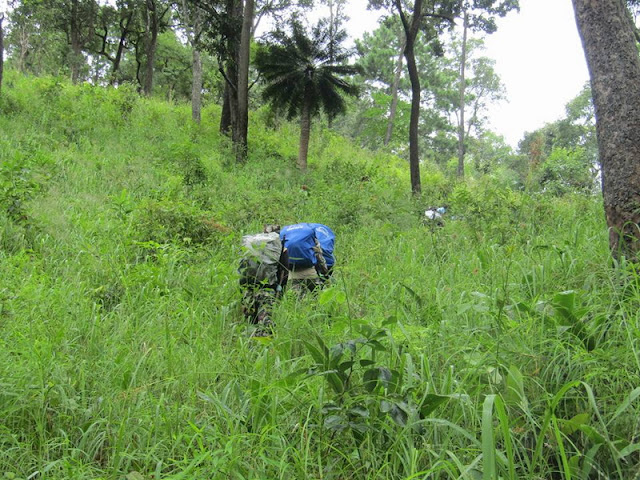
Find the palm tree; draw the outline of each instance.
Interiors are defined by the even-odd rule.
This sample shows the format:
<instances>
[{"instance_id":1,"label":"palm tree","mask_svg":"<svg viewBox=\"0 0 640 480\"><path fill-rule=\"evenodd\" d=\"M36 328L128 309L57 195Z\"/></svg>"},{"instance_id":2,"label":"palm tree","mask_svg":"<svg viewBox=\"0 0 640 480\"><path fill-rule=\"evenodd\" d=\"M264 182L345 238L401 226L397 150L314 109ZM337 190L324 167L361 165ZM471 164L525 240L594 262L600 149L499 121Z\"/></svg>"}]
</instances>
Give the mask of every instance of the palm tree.
<instances>
[{"instance_id":1,"label":"palm tree","mask_svg":"<svg viewBox=\"0 0 640 480\"><path fill-rule=\"evenodd\" d=\"M331 48L331 39L328 31L315 27L310 38L303 26L295 20L291 22L291 35L279 32L272 35L273 41L259 50L256 59L256 65L267 84L262 96L277 110L285 112L290 120L300 115L300 143L297 165L302 170L306 170L311 123L311 118L323 110L330 120L347 109L342 94L355 95L359 92L357 87L343 79L342 75L352 75L359 71L357 66L343 64L350 56L344 52L336 53L336 48Z\"/></svg>"}]
</instances>

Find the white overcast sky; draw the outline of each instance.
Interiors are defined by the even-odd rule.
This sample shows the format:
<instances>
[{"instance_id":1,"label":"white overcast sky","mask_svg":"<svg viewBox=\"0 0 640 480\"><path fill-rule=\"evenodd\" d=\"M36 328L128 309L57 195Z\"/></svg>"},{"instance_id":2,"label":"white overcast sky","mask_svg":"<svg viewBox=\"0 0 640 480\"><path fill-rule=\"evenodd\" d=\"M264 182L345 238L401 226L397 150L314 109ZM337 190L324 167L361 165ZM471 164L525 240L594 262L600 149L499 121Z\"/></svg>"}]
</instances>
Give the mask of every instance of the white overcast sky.
<instances>
[{"instance_id":1,"label":"white overcast sky","mask_svg":"<svg viewBox=\"0 0 640 480\"><path fill-rule=\"evenodd\" d=\"M498 20L498 31L486 38L486 50L483 55L496 60L496 70L506 87L508 101L492 107L490 113L490 129L504 136L508 143L515 147L525 132L535 130L562 117L565 105L578 94L589 78L583 51L576 27L571 0L520 0L520 12L510 12L507 17ZM351 0L347 13L350 17L348 28L351 37L360 38L364 32L375 29L377 14L366 10L367 0Z\"/></svg>"}]
</instances>

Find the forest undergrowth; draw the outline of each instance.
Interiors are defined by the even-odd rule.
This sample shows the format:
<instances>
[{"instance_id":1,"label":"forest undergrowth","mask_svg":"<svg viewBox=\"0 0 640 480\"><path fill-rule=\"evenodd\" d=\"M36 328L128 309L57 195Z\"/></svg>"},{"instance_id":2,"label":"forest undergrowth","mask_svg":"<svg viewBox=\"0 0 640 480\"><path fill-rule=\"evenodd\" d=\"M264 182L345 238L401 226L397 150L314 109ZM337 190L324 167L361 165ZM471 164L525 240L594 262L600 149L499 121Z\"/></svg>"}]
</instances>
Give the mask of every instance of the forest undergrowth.
<instances>
[{"instance_id":1,"label":"forest undergrowth","mask_svg":"<svg viewBox=\"0 0 640 480\"><path fill-rule=\"evenodd\" d=\"M236 165L227 140L218 134L219 106L205 107L201 126L191 123L189 106L142 98L130 88L109 89L71 85L54 78L26 78L7 72L0 102L0 478L15 479L509 479L578 479L639 478L640 278L636 264L611 262L601 197L516 191L496 176L487 175L456 184L430 165L423 166L423 196L410 196L407 164L391 154L366 151L323 127L313 130L308 173L295 170L298 134L293 124L274 125L266 111L251 112L248 163ZM276 330L272 338L254 339L240 312L237 267L241 235L260 231L264 223L290 224L303 221L322 222L336 230L338 266L331 284L322 291L301 297L288 290L274 311ZM423 222L424 209L445 204L449 208L442 228Z\"/></svg>"}]
</instances>

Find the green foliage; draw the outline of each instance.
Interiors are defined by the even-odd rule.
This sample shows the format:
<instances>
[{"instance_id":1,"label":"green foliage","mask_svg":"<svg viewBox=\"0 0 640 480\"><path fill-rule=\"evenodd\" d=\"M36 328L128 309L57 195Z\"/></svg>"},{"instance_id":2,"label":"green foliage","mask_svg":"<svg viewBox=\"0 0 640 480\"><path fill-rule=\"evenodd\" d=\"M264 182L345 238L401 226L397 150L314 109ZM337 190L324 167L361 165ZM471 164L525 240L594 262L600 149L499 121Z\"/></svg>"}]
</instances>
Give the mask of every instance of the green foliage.
<instances>
[{"instance_id":1,"label":"green foliage","mask_svg":"<svg viewBox=\"0 0 640 480\"><path fill-rule=\"evenodd\" d=\"M349 54L334 55L329 61L329 46L330 38L327 32L315 27L310 37L301 24L294 21L291 25L291 37L281 31L273 34L274 43L268 45L257 52L256 65L267 83L262 95L277 109L286 113L289 119L299 116L306 109L314 116L322 110L331 118L345 111L345 103L342 95L357 95L358 88L342 77L356 73L358 69L345 63Z\"/></svg>"},{"instance_id":2,"label":"green foliage","mask_svg":"<svg viewBox=\"0 0 640 480\"><path fill-rule=\"evenodd\" d=\"M586 155L583 148L572 150L557 147L553 149L548 157L539 168L536 174L537 180L542 189L554 195L561 195L573 192L584 193L592 193L596 187L596 172Z\"/></svg>"},{"instance_id":3,"label":"green foliage","mask_svg":"<svg viewBox=\"0 0 640 480\"><path fill-rule=\"evenodd\" d=\"M493 175L454 184L431 162L423 173L424 196L415 199L406 192L406 163L395 155L364 150L327 128L319 128L311 143L309 172L295 170L296 126L282 121L278 129L264 124L264 110L252 116L248 163L237 167L227 140L218 135L219 107L205 107L200 127L190 124L190 106L137 98L128 88L73 87L58 79L28 79L10 74L4 93L19 107L0 117L0 429L0 474L7 478L322 478L326 479L469 478L632 478L638 463L637 419L640 413L638 378L640 282L637 265L623 263L612 269L601 202L588 195L562 195L515 189L504 179L502 157L489 160ZM337 265L328 288L301 296L289 288L274 308L275 334L271 339L252 339L240 311L237 267L241 235L261 231L263 223L288 223L316 220L335 228ZM423 210L436 204L449 207L440 227L424 225Z\"/></svg>"}]
</instances>

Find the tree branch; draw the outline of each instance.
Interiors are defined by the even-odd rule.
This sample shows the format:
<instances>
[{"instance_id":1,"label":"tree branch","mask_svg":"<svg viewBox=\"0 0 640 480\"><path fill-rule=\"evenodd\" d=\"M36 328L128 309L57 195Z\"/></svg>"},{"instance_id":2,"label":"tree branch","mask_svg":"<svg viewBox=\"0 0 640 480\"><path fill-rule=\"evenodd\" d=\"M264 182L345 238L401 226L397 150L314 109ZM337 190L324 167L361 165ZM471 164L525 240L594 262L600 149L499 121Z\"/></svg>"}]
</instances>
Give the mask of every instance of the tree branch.
<instances>
[{"instance_id":1,"label":"tree branch","mask_svg":"<svg viewBox=\"0 0 640 480\"><path fill-rule=\"evenodd\" d=\"M237 92L237 88L235 84L229 79L226 73L222 67L219 67L219 72L220 72L227 83L233 90L236 94Z\"/></svg>"}]
</instances>

